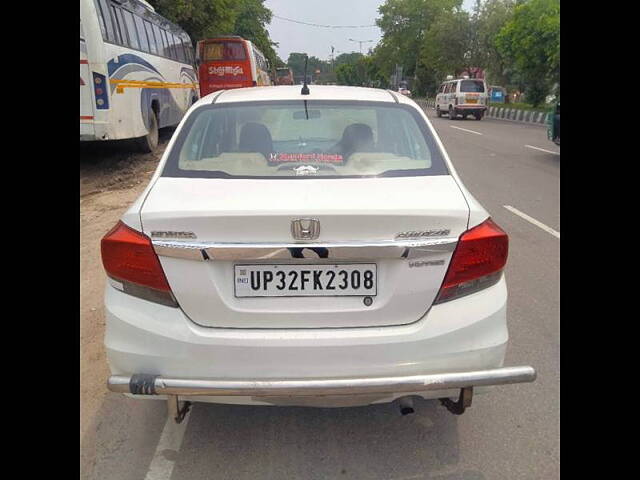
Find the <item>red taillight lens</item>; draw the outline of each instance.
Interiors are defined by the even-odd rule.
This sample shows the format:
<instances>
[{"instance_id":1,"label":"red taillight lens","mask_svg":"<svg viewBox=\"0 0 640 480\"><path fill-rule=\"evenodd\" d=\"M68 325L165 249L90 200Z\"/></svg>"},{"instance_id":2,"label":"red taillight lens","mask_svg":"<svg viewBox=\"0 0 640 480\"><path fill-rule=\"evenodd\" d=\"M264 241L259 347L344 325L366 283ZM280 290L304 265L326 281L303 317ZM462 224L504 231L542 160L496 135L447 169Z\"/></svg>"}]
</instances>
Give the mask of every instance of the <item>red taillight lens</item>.
<instances>
[{"instance_id":1,"label":"red taillight lens","mask_svg":"<svg viewBox=\"0 0 640 480\"><path fill-rule=\"evenodd\" d=\"M118 222L116 226L104 236L101 242L101 250L103 265L108 275L115 280L123 284L123 291L130 294L160 303L175 306L175 301L159 260L154 250L150 238L143 234L129 227L122 222Z\"/></svg>"},{"instance_id":2,"label":"red taillight lens","mask_svg":"<svg viewBox=\"0 0 640 480\"><path fill-rule=\"evenodd\" d=\"M440 303L467 295L488 287L498 282L507 259L508 253L508 236L502 229L490 219L462 234L453 255L445 278L435 303Z\"/></svg>"}]
</instances>

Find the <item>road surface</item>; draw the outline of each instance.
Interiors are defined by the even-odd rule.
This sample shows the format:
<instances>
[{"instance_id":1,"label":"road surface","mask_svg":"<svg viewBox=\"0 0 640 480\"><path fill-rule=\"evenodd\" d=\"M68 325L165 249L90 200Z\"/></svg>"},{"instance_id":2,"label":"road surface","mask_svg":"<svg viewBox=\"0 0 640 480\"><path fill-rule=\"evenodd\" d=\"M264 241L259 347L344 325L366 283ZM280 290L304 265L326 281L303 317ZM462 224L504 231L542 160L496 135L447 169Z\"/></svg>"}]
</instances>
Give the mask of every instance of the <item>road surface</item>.
<instances>
[{"instance_id":1,"label":"road surface","mask_svg":"<svg viewBox=\"0 0 640 480\"><path fill-rule=\"evenodd\" d=\"M505 365L533 365L539 373L536 383L496 387L488 394L476 396L470 409L461 417L453 416L436 402L419 401L415 414L402 417L394 405L341 409L310 409L196 404L183 426L167 423L165 402L141 402L106 392L104 382L107 369L101 349L103 276L97 242L144 187L150 172L140 172L137 183L125 188L88 193L81 201L82 286L82 319L84 331L89 332L93 355L85 355L83 382L84 421L81 425L82 477L88 479L277 479L290 478L487 480L559 479L559 241L560 229L559 192L560 161L559 148L547 140L545 127L491 119L450 121L445 117L438 119L432 110L427 111L465 185L511 237L508 269L510 342Z\"/></svg>"}]
</instances>

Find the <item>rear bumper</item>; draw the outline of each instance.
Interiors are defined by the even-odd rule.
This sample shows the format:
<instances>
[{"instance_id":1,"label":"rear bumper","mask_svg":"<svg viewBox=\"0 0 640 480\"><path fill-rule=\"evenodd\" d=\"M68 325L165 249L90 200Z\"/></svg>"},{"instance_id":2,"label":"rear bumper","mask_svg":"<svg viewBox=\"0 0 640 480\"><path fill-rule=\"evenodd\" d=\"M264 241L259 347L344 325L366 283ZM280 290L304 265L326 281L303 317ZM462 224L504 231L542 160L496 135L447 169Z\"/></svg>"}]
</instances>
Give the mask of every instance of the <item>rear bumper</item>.
<instances>
[{"instance_id":1,"label":"rear bumper","mask_svg":"<svg viewBox=\"0 0 640 480\"><path fill-rule=\"evenodd\" d=\"M312 329L238 329L201 327L190 321L180 309L168 307L132 297L107 286L105 303L107 324L105 343L112 376L108 382L110 390L149 399L160 399L165 396L191 397L201 402L252 404L287 404L321 406L343 406L350 396L354 405L390 402L412 391L424 398L454 397L458 389L467 386L484 386L532 381L536 373L529 367L503 368L508 338L506 319L506 287L504 277L499 283L482 291L457 300L433 306L423 318L412 324L384 327ZM131 393L131 377L143 373L150 395ZM335 396L324 392L338 392Z\"/></svg>"},{"instance_id":2,"label":"rear bumper","mask_svg":"<svg viewBox=\"0 0 640 480\"><path fill-rule=\"evenodd\" d=\"M473 371L407 376L362 378L317 379L290 380L284 379L264 381L243 380L166 378L154 375L111 376L108 381L108 389L114 392L144 395L216 396L251 396L260 397L283 396L357 395L368 394L418 392L438 390L458 389L470 387L511 384L535 381L536 371L531 366L518 366Z\"/></svg>"},{"instance_id":3,"label":"rear bumper","mask_svg":"<svg viewBox=\"0 0 640 480\"><path fill-rule=\"evenodd\" d=\"M464 104L460 105L456 105L454 108L457 110L469 110L480 111L484 111L488 108L484 105L472 104Z\"/></svg>"}]
</instances>

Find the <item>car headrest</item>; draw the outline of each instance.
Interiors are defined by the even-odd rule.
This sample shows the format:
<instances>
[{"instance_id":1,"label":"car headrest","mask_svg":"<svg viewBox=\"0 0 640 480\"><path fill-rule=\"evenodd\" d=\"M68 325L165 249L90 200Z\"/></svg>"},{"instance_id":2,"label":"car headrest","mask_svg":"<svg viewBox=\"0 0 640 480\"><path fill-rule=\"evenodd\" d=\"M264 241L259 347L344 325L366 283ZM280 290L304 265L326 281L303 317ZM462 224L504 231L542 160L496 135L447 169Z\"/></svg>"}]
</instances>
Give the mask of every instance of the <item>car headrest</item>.
<instances>
[{"instance_id":1,"label":"car headrest","mask_svg":"<svg viewBox=\"0 0 640 480\"><path fill-rule=\"evenodd\" d=\"M360 123L355 123L347 126L344 131L340 143L344 155L347 156L356 151L366 151L372 149L374 145L373 133L371 129L368 125Z\"/></svg>"},{"instance_id":2,"label":"car headrest","mask_svg":"<svg viewBox=\"0 0 640 480\"><path fill-rule=\"evenodd\" d=\"M265 158L269 158L269 154L273 152L273 145L271 135L269 131L264 125L259 123L249 122L242 126L239 138L239 151L244 152L258 152L263 154Z\"/></svg>"}]
</instances>

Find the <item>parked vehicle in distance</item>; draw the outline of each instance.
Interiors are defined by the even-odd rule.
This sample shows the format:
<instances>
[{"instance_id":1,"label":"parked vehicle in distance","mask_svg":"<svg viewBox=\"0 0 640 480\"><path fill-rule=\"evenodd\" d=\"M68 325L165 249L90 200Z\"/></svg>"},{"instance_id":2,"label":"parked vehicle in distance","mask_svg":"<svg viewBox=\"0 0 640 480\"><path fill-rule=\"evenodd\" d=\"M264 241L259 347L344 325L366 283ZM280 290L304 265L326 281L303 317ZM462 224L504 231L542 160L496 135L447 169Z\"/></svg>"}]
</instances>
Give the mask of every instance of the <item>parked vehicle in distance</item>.
<instances>
[{"instance_id":1,"label":"parked vehicle in distance","mask_svg":"<svg viewBox=\"0 0 640 480\"><path fill-rule=\"evenodd\" d=\"M109 140L136 138L141 150L148 152L153 151L158 143L158 129L178 124L187 110L199 97L191 41L188 35L179 27L156 13L148 3L137 0L80 0L80 141Z\"/></svg>"},{"instance_id":2,"label":"parked vehicle in distance","mask_svg":"<svg viewBox=\"0 0 640 480\"><path fill-rule=\"evenodd\" d=\"M436 96L436 112L438 117L441 117L443 113L447 114L451 120L456 119L458 115L462 115L464 120L469 115L473 115L476 120L481 120L487 108L488 98L486 83L483 79L475 79L464 78L460 79L453 79L443 82L440 87Z\"/></svg>"},{"instance_id":3,"label":"parked vehicle in distance","mask_svg":"<svg viewBox=\"0 0 640 480\"><path fill-rule=\"evenodd\" d=\"M311 85L303 96L299 85L231 90L205 97L190 109L163 155L149 185L102 241L102 260L109 279L105 290L106 350L111 372L107 388L143 399L166 396L172 417L181 422L190 401L263 405L356 406L397 401L403 413L410 413L412 396L441 400L447 409L458 415L470 406L474 387L534 381L536 373L532 366L503 367L507 343L507 289L503 272L507 260L508 237L463 185L426 114L412 99L382 89Z\"/></svg>"},{"instance_id":4,"label":"parked vehicle in distance","mask_svg":"<svg viewBox=\"0 0 640 480\"><path fill-rule=\"evenodd\" d=\"M276 69L276 85L294 85L294 77L292 69L288 67L280 67Z\"/></svg>"},{"instance_id":5,"label":"parked vehicle in distance","mask_svg":"<svg viewBox=\"0 0 640 480\"><path fill-rule=\"evenodd\" d=\"M560 144L560 102L558 101L551 115L549 115L548 123L548 127L547 131L548 137L551 140L559 146Z\"/></svg>"},{"instance_id":6,"label":"parked vehicle in distance","mask_svg":"<svg viewBox=\"0 0 640 480\"><path fill-rule=\"evenodd\" d=\"M505 88L500 86L489 86L489 101L493 103L505 103L507 96L507 92Z\"/></svg>"},{"instance_id":7,"label":"parked vehicle in distance","mask_svg":"<svg viewBox=\"0 0 640 480\"><path fill-rule=\"evenodd\" d=\"M257 49L253 43L238 36L226 36L197 41L196 58L201 95L204 96L210 93L225 89L273 85L269 74L269 66L266 58L261 51Z\"/></svg>"}]
</instances>

